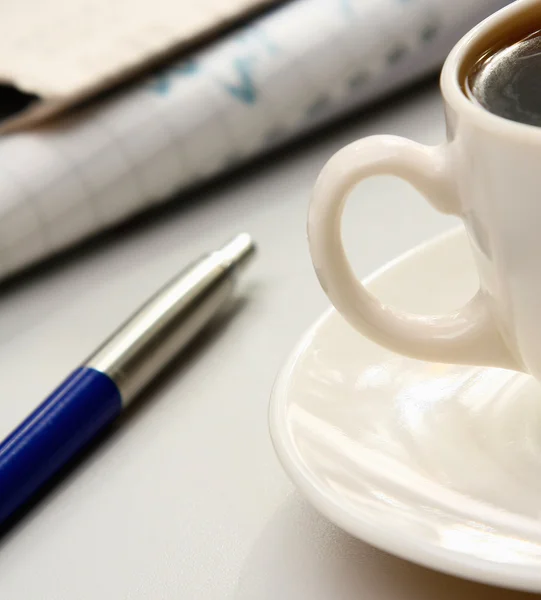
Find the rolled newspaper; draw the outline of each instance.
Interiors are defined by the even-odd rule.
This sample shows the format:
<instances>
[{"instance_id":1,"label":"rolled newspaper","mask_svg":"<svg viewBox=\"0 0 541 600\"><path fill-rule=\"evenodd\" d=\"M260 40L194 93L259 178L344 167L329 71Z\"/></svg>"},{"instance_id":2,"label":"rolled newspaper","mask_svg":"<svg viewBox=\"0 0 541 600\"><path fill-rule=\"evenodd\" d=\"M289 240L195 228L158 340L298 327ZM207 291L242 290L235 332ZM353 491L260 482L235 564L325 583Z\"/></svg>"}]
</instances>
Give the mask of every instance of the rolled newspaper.
<instances>
[{"instance_id":1,"label":"rolled newspaper","mask_svg":"<svg viewBox=\"0 0 541 600\"><path fill-rule=\"evenodd\" d=\"M480 20L508 2L501 0L348 0L296 0L255 19L251 23L122 91L85 109L34 130L7 135L0 139L0 277L6 276L168 198L176 192L219 173L378 98L437 69L456 40Z\"/></svg>"}]
</instances>

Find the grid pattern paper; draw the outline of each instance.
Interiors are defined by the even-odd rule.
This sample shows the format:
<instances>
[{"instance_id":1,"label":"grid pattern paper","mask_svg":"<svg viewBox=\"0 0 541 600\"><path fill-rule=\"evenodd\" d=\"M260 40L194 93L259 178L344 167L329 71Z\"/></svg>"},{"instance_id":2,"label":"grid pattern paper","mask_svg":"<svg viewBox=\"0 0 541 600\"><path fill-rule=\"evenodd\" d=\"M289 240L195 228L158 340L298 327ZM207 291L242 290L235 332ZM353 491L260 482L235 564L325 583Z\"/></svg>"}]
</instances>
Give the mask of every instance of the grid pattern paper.
<instances>
[{"instance_id":1,"label":"grid pattern paper","mask_svg":"<svg viewBox=\"0 0 541 600\"><path fill-rule=\"evenodd\" d=\"M0 140L0 277L13 272L155 204L170 198L172 194L255 156L438 68L455 41L478 21L506 3L502 0L478 0L473 8L469 0L333 0L295 0L118 95L76 115L34 131L8 135Z\"/></svg>"}]
</instances>

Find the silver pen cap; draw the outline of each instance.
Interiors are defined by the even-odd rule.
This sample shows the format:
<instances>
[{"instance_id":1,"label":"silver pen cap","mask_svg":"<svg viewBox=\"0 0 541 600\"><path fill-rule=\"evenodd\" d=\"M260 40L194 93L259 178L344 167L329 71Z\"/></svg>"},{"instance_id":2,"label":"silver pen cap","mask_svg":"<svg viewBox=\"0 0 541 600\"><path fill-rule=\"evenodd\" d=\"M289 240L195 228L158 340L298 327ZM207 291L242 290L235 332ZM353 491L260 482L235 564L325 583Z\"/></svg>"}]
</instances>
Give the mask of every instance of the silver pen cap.
<instances>
[{"instance_id":1,"label":"silver pen cap","mask_svg":"<svg viewBox=\"0 0 541 600\"><path fill-rule=\"evenodd\" d=\"M244 233L238 235L220 249L201 258L182 271L145 303L142 307L105 341L99 349L86 361L85 365L105 373L115 382L121 394L124 407L179 353L216 314L231 295L234 288L237 272L244 267L255 253L256 247L249 235Z\"/></svg>"}]
</instances>

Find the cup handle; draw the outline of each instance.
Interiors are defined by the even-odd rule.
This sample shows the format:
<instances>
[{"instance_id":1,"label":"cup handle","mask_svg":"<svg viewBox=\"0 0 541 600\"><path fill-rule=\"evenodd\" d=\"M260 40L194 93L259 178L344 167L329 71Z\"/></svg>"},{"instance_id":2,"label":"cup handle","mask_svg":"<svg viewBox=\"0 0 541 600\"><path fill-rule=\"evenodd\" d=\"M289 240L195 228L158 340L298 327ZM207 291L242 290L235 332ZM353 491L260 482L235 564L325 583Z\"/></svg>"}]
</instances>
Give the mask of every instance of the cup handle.
<instances>
[{"instance_id":1,"label":"cup handle","mask_svg":"<svg viewBox=\"0 0 541 600\"><path fill-rule=\"evenodd\" d=\"M308 238L313 264L322 287L336 308L354 328L375 342L394 351L417 359L448 363L486 365L523 370L506 346L490 312L485 293L481 290L464 306L455 312L440 316L411 314L381 303L355 276L345 253L341 235L341 219L347 196L354 186L367 177L380 174L395 175L407 181L425 196L435 208L447 213L458 213L457 199L448 172L448 164L445 146L429 147L396 136L371 136L355 142L338 151L325 165L317 180L310 205L308 221Z\"/></svg>"}]
</instances>

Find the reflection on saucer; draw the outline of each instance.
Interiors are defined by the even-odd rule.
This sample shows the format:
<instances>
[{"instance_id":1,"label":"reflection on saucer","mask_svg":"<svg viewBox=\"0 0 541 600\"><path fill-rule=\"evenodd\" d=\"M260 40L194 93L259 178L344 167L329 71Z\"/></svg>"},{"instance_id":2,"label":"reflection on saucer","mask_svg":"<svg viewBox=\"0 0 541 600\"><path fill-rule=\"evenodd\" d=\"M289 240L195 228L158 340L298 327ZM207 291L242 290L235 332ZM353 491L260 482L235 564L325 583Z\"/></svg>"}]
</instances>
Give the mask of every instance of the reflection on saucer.
<instances>
[{"instance_id":1,"label":"reflection on saucer","mask_svg":"<svg viewBox=\"0 0 541 600\"><path fill-rule=\"evenodd\" d=\"M527 375L499 369L432 364L401 357L366 340L350 328L336 312L330 311L310 330L280 374L272 396L270 418L272 436L278 454L289 475L320 512L352 534L393 553L428 566L482 581L541 592L541 385ZM470 292L473 267L464 235L460 232L442 238L397 262L370 282L379 295L424 311L428 303L443 311L460 304Z\"/></svg>"}]
</instances>

